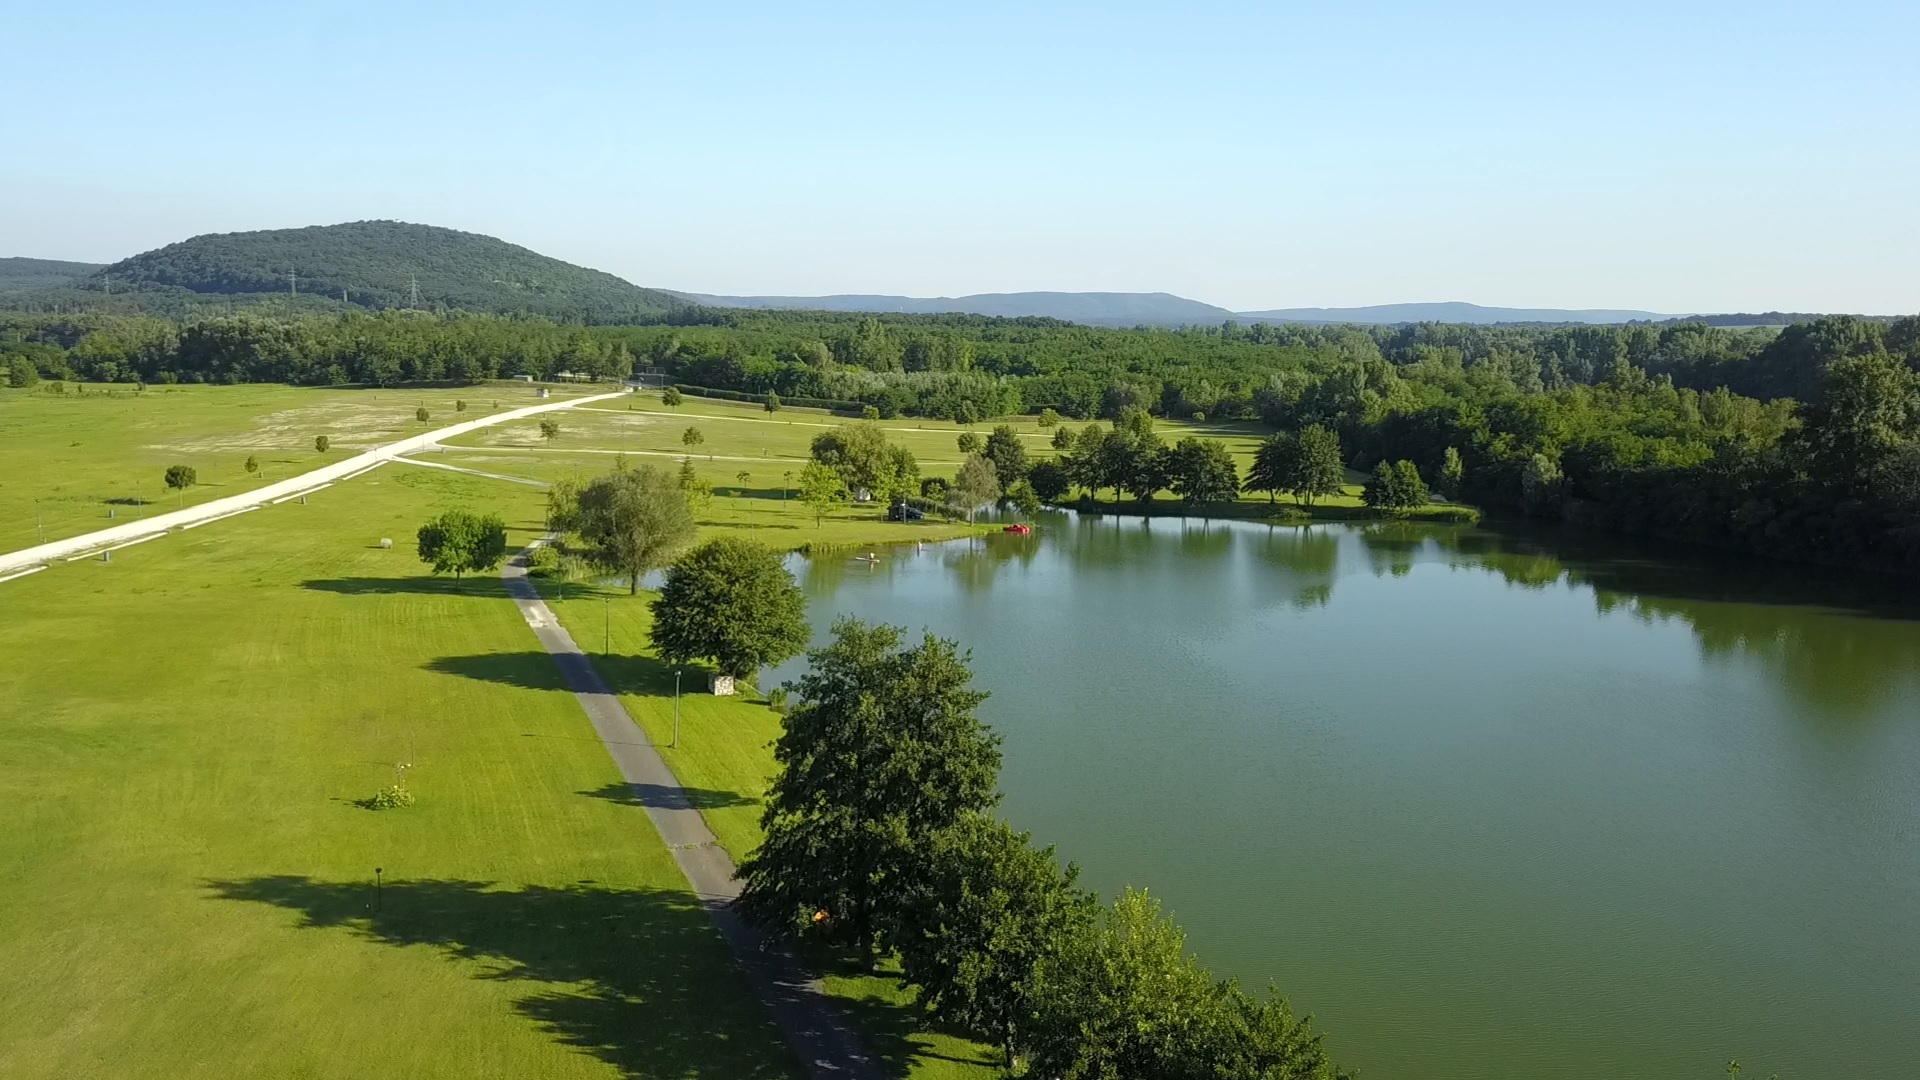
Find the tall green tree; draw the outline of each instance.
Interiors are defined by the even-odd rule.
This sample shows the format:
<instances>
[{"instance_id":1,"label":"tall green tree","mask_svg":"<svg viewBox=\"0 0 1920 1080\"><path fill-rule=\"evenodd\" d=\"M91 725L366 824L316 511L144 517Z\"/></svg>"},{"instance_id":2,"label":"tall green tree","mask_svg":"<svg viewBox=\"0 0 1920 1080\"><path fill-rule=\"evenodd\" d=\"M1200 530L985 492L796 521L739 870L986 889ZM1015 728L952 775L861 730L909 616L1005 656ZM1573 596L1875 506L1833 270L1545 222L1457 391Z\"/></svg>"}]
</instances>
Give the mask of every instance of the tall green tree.
<instances>
[{"instance_id":1,"label":"tall green tree","mask_svg":"<svg viewBox=\"0 0 1920 1080\"><path fill-rule=\"evenodd\" d=\"M816 514L816 528L820 526L826 515L845 501L848 496L846 485L839 472L819 461L815 460L807 463L801 470L799 480L799 499Z\"/></svg>"},{"instance_id":2,"label":"tall green tree","mask_svg":"<svg viewBox=\"0 0 1920 1080\"><path fill-rule=\"evenodd\" d=\"M1033 1007L1020 1040L1030 1051L1029 1074L1064 1080L1118 1080L1137 1077L1196 1078L1206 1074L1189 1070L1218 1003L1211 976L1185 951L1185 936L1148 893L1130 890L1117 898L1092 930L1064 938L1056 949L1040 959L1030 993Z\"/></svg>"},{"instance_id":3,"label":"tall green tree","mask_svg":"<svg viewBox=\"0 0 1920 1080\"><path fill-rule=\"evenodd\" d=\"M850 493L865 491L875 500L887 501L898 495L910 494L917 486L920 468L909 450L889 442L884 431L875 423L863 422L838 426L814 437L810 449L814 460L835 470Z\"/></svg>"},{"instance_id":4,"label":"tall green tree","mask_svg":"<svg viewBox=\"0 0 1920 1080\"><path fill-rule=\"evenodd\" d=\"M1295 493L1304 504L1311 506L1318 498L1340 494L1345 484L1345 470L1337 435L1320 425L1314 424L1301 429L1297 437L1296 473L1291 477L1287 487Z\"/></svg>"},{"instance_id":5,"label":"tall green tree","mask_svg":"<svg viewBox=\"0 0 1920 1080\"><path fill-rule=\"evenodd\" d=\"M762 668L785 661L804 649L809 639L804 597L778 554L761 544L744 538L724 537L705 542L680 556L668 569L660 595L652 604L653 618L652 638L661 657L674 665L708 659L720 673L747 680Z\"/></svg>"},{"instance_id":6,"label":"tall green tree","mask_svg":"<svg viewBox=\"0 0 1920 1080\"><path fill-rule=\"evenodd\" d=\"M1180 440L1171 453L1169 460L1170 488L1183 500L1192 505L1212 505L1233 501L1239 495L1240 483L1235 464L1225 444L1220 441L1189 436Z\"/></svg>"},{"instance_id":7,"label":"tall green tree","mask_svg":"<svg viewBox=\"0 0 1920 1080\"><path fill-rule=\"evenodd\" d=\"M1057 505L1071 491L1072 481L1065 465L1057 460L1044 460L1035 463L1030 469L1027 480L1040 502Z\"/></svg>"},{"instance_id":8,"label":"tall green tree","mask_svg":"<svg viewBox=\"0 0 1920 1080\"><path fill-rule=\"evenodd\" d=\"M1022 1032L1034 1010L1032 999L1038 968L1064 946L1091 931L1099 910L1092 896L1076 887L1078 868L1059 866L1051 848L1035 849L1027 836L986 814L964 814L953 826L936 834L920 853L895 939L904 976L917 986L919 998L935 1017L986 1037L1002 1047L1008 1069L1013 1068Z\"/></svg>"},{"instance_id":9,"label":"tall green tree","mask_svg":"<svg viewBox=\"0 0 1920 1080\"><path fill-rule=\"evenodd\" d=\"M696 529L685 492L668 472L654 465L629 466L623 461L614 471L591 480L576 490L573 505L559 516L580 537L590 559L603 570L628 578L631 594L637 594L640 577L666 563L674 553L692 540Z\"/></svg>"},{"instance_id":10,"label":"tall green tree","mask_svg":"<svg viewBox=\"0 0 1920 1080\"><path fill-rule=\"evenodd\" d=\"M1290 490L1293 479L1297 473L1298 445L1296 437L1287 432L1275 432L1264 439L1257 448L1243 487L1248 492L1263 491L1269 494L1270 502L1274 502L1279 491Z\"/></svg>"},{"instance_id":11,"label":"tall green tree","mask_svg":"<svg viewBox=\"0 0 1920 1080\"><path fill-rule=\"evenodd\" d=\"M1002 490L992 462L978 454L968 455L958 470L948 495L950 504L965 513L970 523L977 509L999 499Z\"/></svg>"},{"instance_id":12,"label":"tall green tree","mask_svg":"<svg viewBox=\"0 0 1920 1080\"><path fill-rule=\"evenodd\" d=\"M984 812L996 803L999 741L974 714L987 695L971 688L971 670L954 643L928 635L917 645L903 649L901 629L844 618L835 624L831 643L809 654L809 669L795 686L800 704L786 716L774 754L780 770L767 795L761 846L740 866L743 889L737 904L748 917L779 932L793 933L826 911L828 932L852 941L870 964L876 948L892 942L916 893L925 845L969 815Z\"/></svg>"},{"instance_id":13,"label":"tall green tree","mask_svg":"<svg viewBox=\"0 0 1920 1080\"><path fill-rule=\"evenodd\" d=\"M505 523L496 515L483 515L456 509L442 513L419 528L416 535L418 556L422 562L428 563L435 574L450 572L459 580L464 572L486 572L498 566L506 553Z\"/></svg>"},{"instance_id":14,"label":"tall green tree","mask_svg":"<svg viewBox=\"0 0 1920 1080\"><path fill-rule=\"evenodd\" d=\"M1464 481L1464 463L1458 448L1449 445L1444 452L1437 488L1448 500L1458 500L1462 493Z\"/></svg>"},{"instance_id":15,"label":"tall green tree","mask_svg":"<svg viewBox=\"0 0 1920 1080\"><path fill-rule=\"evenodd\" d=\"M1019 436L1011 425L997 425L988 436L981 452L989 460L993 462L997 476L1003 485L1008 485L1025 477L1029 466L1027 452Z\"/></svg>"}]
</instances>

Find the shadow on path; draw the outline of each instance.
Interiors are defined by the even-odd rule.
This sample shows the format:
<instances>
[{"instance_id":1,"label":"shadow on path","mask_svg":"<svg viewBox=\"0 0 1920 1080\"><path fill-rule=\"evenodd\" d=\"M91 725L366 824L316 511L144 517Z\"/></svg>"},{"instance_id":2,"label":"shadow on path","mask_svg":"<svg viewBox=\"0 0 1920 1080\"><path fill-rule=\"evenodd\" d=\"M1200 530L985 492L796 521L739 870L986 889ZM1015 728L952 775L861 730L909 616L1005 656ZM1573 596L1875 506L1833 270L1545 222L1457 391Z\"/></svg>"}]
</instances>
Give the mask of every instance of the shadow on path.
<instances>
[{"instance_id":1,"label":"shadow on path","mask_svg":"<svg viewBox=\"0 0 1920 1080\"><path fill-rule=\"evenodd\" d=\"M737 792L704 788L668 788L661 785L614 782L594 790L578 792L578 794L636 807L675 807L689 805L700 810L760 805L761 800L741 795Z\"/></svg>"},{"instance_id":2,"label":"shadow on path","mask_svg":"<svg viewBox=\"0 0 1920 1080\"><path fill-rule=\"evenodd\" d=\"M800 1074L769 1017L736 969L703 908L686 893L646 889L613 889L586 882L562 888L499 889L486 882L460 880L388 881L377 902L371 882L332 882L287 875L207 882L212 899L268 904L300 913L302 928L343 932L383 946L427 946L475 966L474 977L541 984L516 1002L516 1008L559 1041L616 1066L628 1077L796 1077Z\"/></svg>"}]
</instances>

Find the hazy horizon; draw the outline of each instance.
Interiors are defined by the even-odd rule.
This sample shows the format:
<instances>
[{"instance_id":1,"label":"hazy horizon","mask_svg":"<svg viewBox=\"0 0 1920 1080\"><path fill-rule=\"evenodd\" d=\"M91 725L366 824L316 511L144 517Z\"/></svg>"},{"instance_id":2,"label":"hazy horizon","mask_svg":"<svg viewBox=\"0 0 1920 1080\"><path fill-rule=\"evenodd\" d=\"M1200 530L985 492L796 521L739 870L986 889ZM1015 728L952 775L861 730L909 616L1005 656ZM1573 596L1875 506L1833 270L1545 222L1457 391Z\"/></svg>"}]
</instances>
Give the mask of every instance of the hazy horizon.
<instances>
[{"instance_id":1,"label":"hazy horizon","mask_svg":"<svg viewBox=\"0 0 1920 1080\"><path fill-rule=\"evenodd\" d=\"M736 296L879 294L931 297L1022 291L1166 292L1238 311L1461 300L1486 306L1700 312L1785 310L1896 313L1919 310L1920 203L1910 191L1920 149L1898 135L1920 122L1920 72L1887 49L1920 31L1920 11L1891 3L1844 3L1813 20L1792 5L1614 5L1592 14L1488 3L1437 14L1406 5L1335 14L1207 4L1171 14L1135 8L981 6L933 15L869 6L663 10L596 5L392 9L352 3L293 13L213 3L162 11L111 1L82 24L50 8L17 11L9 137L18 152L0 179L0 254L106 263L192 235L389 217L484 233L651 287Z\"/></svg>"}]
</instances>

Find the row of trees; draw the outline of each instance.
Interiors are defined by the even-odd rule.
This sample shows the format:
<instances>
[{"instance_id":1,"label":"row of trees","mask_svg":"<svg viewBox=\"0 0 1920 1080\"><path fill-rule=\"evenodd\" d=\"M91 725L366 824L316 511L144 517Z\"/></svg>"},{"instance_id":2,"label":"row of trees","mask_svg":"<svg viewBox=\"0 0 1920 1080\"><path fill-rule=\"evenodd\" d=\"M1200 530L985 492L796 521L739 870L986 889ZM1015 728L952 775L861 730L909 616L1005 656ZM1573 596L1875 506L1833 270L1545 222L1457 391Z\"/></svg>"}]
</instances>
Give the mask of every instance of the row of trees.
<instances>
[{"instance_id":1,"label":"row of trees","mask_svg":"<svg viewBox=\"0 0 1920 1080\"><path fill-rule=\"evenodd\" d=\"M1309 1019L1298 1018L1277 994L1251 995L1232 981L1217 981L1186 951L1182 932L1147 893L1129 891L1106 908L1077 884L1077 871L994 817L1000 741L975 715L986 694L972 688L967 658L954 643L929 635L910 645L896 627L842 619L827 646L813 652L774 752L780 767L762 817L763 843L742 866L741 911L777 935L814 934L851 947L868 963L892 953L932 1014L1002 1048L1009 1068L1061 1080L1154 1076L1174 1080L1324 1080L1345 1075L1332 1063Z\"/></svg>"},{"instance_id":2,"label":"row of trees","mask_svg":"<svg viewBox=\"0 0 1920 1080\"><path fill-rule=\"evenodd\" d=\"M1026 469L1026 478L1041 501L1060 502L1077 486L1094 499L1102 489L1111 489L1116 502L1123 491L1137 500L1151 499L1160 490L1169 490L1188 504L1198 506L1234 501L1242 488L1237 468L1224 442L1190 436L1169 447L1155 431L1152 418L1143 410L1131 407L1109 426L1087 425L1074 434L1064 427L1056 429L1053 445L1062 452L1058 460L1038 463Z\"/></svg>"}]
</instances>

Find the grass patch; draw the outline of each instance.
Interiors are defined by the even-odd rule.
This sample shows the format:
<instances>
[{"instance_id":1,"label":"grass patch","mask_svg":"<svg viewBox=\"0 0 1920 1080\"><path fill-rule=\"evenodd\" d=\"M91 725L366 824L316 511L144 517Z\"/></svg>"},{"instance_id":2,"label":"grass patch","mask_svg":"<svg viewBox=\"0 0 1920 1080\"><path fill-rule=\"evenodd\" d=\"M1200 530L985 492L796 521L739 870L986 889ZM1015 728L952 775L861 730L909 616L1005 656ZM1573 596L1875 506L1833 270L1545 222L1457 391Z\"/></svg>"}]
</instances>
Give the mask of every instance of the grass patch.
<instances>
[{"instance_id":1,"label":"grass patch","mask_svg":"<svg viewBox=\"0 0 1920 1080\"><path fill-rule=\"evenodd\" d=\"M7 1077L181 1077L233 1071L256 1076L796 1077L799 1071L639 807L605 794L623 785L610 759L495 579L426 579L407 542L381 551L380 536L406 537L429 514L454 505L505 511L520 544L539 526L539 492L455 474L388 468L295 502L127 550L109 563L66 563L0 590L0 792L10 810L0 830L0 1045ZM353 804L390 783L403 761L415 806L371 814Z\"/></svg>"},{"instance_id":2,"label":"grass patch","mask_svg":"<svg viewBox=\"0 0 1920 1080\"><path fill-rule=\"evenodd\" d=\"M143 516L245 492L420 431L486 415L497 401L501 410L534 404L531 388L511 384L419 389L331 389L262 384L152 386L137 394L132 386L69 383L64 394L0 388L0 552L92 531ZM182 495L163 488L162 473L173 463L195 467L200 482ZM314 437L324 434L332 441L328 454L315 452ZM413 415L420 406L429 409L432 420L423 426ZM252 456L261 469L250 477L243 465ZM469 404L464 413L454 411L457 398Z\"/></svg>"}]
</instances>

